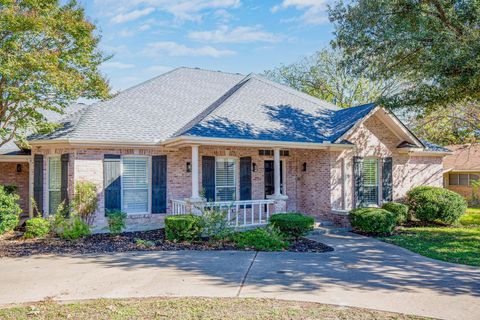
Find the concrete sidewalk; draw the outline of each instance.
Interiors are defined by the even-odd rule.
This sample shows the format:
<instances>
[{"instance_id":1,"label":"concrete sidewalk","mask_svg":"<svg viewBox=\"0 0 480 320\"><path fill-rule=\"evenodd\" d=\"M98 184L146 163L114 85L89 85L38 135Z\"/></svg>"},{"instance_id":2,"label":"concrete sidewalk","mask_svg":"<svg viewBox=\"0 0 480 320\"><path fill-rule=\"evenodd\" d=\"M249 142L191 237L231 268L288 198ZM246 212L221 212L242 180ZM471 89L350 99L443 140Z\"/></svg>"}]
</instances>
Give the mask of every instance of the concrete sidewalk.
<instances>
[{"instance_id":1,"label":"concrete sidewalk","mask_svg":"<svg viewBox=\"0 0 480 320\"><path fill-rule=\"evenodd\" d=\"M335 251L328 253L267 253L219 251L136 252L108 255L60 256L35 256L27 258L9 258L0 260L0 304L28 302L51 298L59 300L89 299L104 297L186 296L261 297L311 301L369 308L448 319L480 319L480 268L453 265L425 258L400 248L371 239L343 232L333 233L328 231L323 235L318 231L311 237L335 247Z\"/></svg>"}]
</instances>

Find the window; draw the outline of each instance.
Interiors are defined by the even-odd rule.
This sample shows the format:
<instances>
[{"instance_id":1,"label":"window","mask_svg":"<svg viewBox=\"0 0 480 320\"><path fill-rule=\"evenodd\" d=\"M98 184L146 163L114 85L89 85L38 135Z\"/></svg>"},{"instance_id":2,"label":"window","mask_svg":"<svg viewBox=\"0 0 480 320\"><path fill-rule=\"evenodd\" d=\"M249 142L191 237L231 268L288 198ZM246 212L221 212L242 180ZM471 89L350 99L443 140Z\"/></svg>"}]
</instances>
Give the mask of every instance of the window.
<instances>
[{"instance_id":1,"label":"window","mask_svg":"<svg viewBox=\"0 0 480 320\"><path fill-rule=\"evenodd\" d=\"M274 154L273 150L265 150L261 149L260 151L259 149L259 155L262 156L273 156Z\"/></svg>"},{"instance_id":2,"label":"window","mask_svg":"<svg viewBox=\"0 0 480 320\"><path fill-rule=\"evenodd\" d=\"M228 158L217 158L215 168L215 197L216 201L234 201L236 198L236 185L235 164L235 160Z\"/></svg>"},{"instance_id":3,"label":"window","mask_svg":"<svg viewBox=\"0 0 480 320\"><path fill-rule=\"evenodd\" d=\"M378 159L368 158L364 160L363 170L364 186L364 205L378 205L379 192L378 194L379 188L379 163Z\"/></svg>"},{"instance_id":4,"label":"window","mask_svg":"<svg viewBox=\"0 0 480 320\"><path fill-rule=\"evenodd\" d=\"M467 174L459 174L459 184L464 186L468 186L469 184L469 175Z\"/></svg>"},{"instance_id":5,"label":"window","mask_svg":"<svg viewBox=\"0 0 480 320\"><path fill-rule=\"evenodd\" d=\"M456 185L469 186L471 185L473 181L478 181L479 179L479 175L477 174L466 174L450 173L449 176L449 185L455 186Z\"/></svg>"},{"instance_id":6,"label":"window","mask_svg":"<svg viewBox=\"0 0 480 320\"><path fill-rule=\"evenodd\" d=\"M61 202L61 162L59 156L49 157L48 172L48 192L49 202L48 209L49 214L54 214Z\"/></svg>"},{"instance_id":7,"label":"window","mask_svg":"<svg viewBox=\"0 0 480 320\"><path fill-rule=\"evenodd\" d=\"M125 212L130 213L145 213L149 211L149 195L148 164L149 162L147 157L124 157L123 160L122 185L122 207Z\"/></svg>"},{"instance_id":8,"label":"window","mask_svg":"<svg viewBox=\"0 0 480 320\"><path fill-rule=\"evenodd\" d=\"M289 150L280 150L280 156L285 156L285 157L289 156Z\"/></svg>"},{"instance_id":9,"label":"window","mask_svg":"<svg viewBox=\"0 0 480 320\"><path fill-rule=\"evenodd\" d=\"M459 179L458 174L449 174L449 185L458 185L459 183Z\"/></svg>"}]
</instances>

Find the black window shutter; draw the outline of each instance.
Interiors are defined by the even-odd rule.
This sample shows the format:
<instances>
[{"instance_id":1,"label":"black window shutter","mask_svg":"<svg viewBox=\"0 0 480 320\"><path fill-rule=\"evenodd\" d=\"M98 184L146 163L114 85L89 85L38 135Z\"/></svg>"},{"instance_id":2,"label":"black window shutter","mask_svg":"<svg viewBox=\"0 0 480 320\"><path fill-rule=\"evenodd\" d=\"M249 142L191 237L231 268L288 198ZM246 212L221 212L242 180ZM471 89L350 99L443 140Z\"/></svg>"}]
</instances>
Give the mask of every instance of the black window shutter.
<instances>
[{"instance_id":1,"label":"black window shutter","mask_svg":"<svg viewBox=\"0 0 480 320\"><path fill-rule=\"evenodd\" d=\"M252 161L251 157L241 157L240 160L240 200L251 200L252 198L252 183L251 179L252 165Z\"/></svg>"},{"instance_id":2,"label":"black window shutter","mask_svg":"<svg viewBox=\"0 0 480 320\"><path fill-rule=\"evenodd\" d=\"M105 201L105 214L109 211L116 210L121 210L121 160L120 155L114 155L104 154L104 179Z\"/></svg>"},{"instance_id":3,"label":"black window shutter","mask_svg":"<svg viewBox=\"0 0 480 320\"><path fill-rule=\"evenodd\" d=\"M393 179L392 170L393 162L392 157L385 157L387 158L383 158L382 165L382 200L385 202L389 202L393 200Z\"/></svg>"},{"instance_id":4,"label":"black window shutter","mask_svg":"<svg viewBox=\"0 0 480 320\"><path fill-rule=\"evenodd\" d=\"M44 160L44 156L37 153L34 157L34 199L36 206L37 211L34 212L34 216L42 216L43 210L43 172Z\"/></svg>"},{"instance_id":5,"label":"black window shutter","mask_svg":"<svg viewBox=\"0 0 480 320\"><path fill-rule=\"evenodd\" d=\"M355 207L362 207L363 205L363 192L364 194L363 185L364 185L363 180L363 159L364 158L355 156L354 158L353 156L354 176L354 187Z\"/></svg>"},{"instance_id":6,"label":"black window shutter","mask_svg":"<svg viewBox=\"0 0 480 320\"><path fill-rule=\"evenodd\" d=\"M152 159L152 213L166 213L167 201L167 158L164 154L160 156L153 156Z\"/></svg>"},{"instance_id":7,"label":"black window shutter","mask_svg":"<svg viewBox=\"0 0 480 320\"><path fill-rule=\"evenodd\" d=\"M68 204L69 201L68 196L68 172L69 154L62 154L61 157L61 201L66 203L64 204Z\"/></svg>"},{"instance_id":8,"label":"black window shutter","mask_svg":"<svg viewBox=\"0 0 480 320\"><path fill-rule=\"evenodd\" d=\"M202 187L204 191L207 201L215 201L215 157L207 156L202 156Z\"/></svg>"}]
</instances>

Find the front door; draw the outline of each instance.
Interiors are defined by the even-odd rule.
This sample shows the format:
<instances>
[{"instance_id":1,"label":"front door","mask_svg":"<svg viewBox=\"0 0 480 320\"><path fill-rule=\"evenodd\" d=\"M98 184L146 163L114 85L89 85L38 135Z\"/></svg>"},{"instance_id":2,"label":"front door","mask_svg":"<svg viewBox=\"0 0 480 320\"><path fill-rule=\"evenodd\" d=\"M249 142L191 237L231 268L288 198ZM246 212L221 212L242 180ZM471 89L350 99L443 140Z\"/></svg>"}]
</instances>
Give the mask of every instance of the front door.
<instances>
[{"instance_id":1,"label":"front door","mask_svg":"<svg viewBox=\"0 0 480 320\"><path fill-rule=\"evenodd\" d=\"M266 199L268 195L273 195L275 191L274 180L274 161L272 160L265 160L264 165L264 189L265 197ZM280 161L280 186L281 192L283 195L283 161Z\"/></svg>"}]
</instances>

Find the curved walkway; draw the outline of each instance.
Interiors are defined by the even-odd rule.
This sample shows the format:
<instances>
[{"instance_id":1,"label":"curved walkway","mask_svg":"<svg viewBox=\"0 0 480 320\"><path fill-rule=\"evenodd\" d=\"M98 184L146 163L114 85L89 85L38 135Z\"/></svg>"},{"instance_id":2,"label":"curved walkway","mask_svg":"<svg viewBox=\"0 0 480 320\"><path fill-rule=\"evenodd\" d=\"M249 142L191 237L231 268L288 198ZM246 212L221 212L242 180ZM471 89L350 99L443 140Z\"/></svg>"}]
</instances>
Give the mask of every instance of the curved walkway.
<instances>
[{"instance_id":1,"label":"curved walkway","mask_svg":"<svg viewBox=\"0 0 480 320\"><path fill-rule=\"evenodd\" d=\"M0 305L35 301L51 298L59 300L90 299L104 297L185 296L260 297L311 301L376 309L448 319L480 319L480 268L455 265L425 258L398 247L372 239L349 233L326 230L324 235L319 228L311 237L334 247L335 251L327 253L282 253L217 251L138 252L107 255L59 256L36 256L25 258L0 258Z\"/></svg>"}]
</instances>

